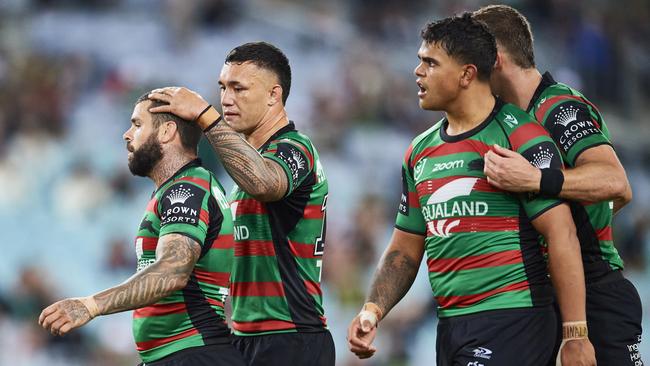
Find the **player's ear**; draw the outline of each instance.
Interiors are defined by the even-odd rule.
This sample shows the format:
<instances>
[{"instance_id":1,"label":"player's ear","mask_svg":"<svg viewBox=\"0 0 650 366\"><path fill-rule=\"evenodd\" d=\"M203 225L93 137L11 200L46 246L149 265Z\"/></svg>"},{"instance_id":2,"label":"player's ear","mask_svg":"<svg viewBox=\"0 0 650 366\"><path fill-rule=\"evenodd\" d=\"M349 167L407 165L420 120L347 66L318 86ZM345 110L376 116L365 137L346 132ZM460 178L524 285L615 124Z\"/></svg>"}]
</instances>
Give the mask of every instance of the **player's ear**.
<instances>
[{"instance_id":1,"label":"player's ear","mask_svg":"<svg viewBox=\"0 0 650 366\"><path fill-rule=\"evenodd\" d=\"M468 87L472 81L476 78L478 70L477 69L475 65L471 64L466 64L468 65L464 65L462 71L460 79L460 86L464 88Z\"/></svg>"},{"instance_id":2,"label":"player's ear","mask_svg":"<svg viewBox=\"0 0 650 366\"><path fill-rule=\"evenodd\" d=\"M494 70L498 70L502 68L503 66L503 57L504 57L502 52L498 51L496 55L496 58L494 66Z\"/></svg>"},{"instance_id":3,"label":"player's ear","mask_svg":"<svg viewBox=\"0 0 650 366\"><path fill-rule=\"evenodd\" d=\"M160 143L167 143L171 142L174 138L178 130L176 122L170 120L165 122L161 124L158 130L158 137Z\"/></svg>"},{"instance_id":4,"label":"player's ear","mask_svg":"<svg viewBox=\"0 0 650 366\"><path fill-rule=\"evenodd\" d=\"M281 86L279 84L275 84L272 88L270 93L268 102L268 106L272 106L282 101L282 95L283 91Z\"/></svg>"}]
</instances>

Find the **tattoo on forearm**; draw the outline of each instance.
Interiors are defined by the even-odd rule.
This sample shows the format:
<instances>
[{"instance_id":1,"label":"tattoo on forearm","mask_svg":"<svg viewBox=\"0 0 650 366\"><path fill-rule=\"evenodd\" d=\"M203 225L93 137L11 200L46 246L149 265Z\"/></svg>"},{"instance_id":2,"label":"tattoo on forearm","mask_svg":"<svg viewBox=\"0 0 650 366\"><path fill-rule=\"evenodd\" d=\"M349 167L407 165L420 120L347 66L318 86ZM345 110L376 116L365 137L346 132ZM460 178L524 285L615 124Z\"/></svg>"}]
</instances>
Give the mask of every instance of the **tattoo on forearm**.
<instances>
[{"instance_id":1,"label":"tattoo on forearm","mask_svg":"<svg viewBox=\"0 0 650 366\"><path fill-rule=\"evenodd\" d=\"M120 285L102 292L94 296L101 314L109 314L138 308L152 304L170 294L185 282L194 267L194 265L200 254L200 247L193 240L181 235L174 235L174 237L164 243L159 242L156 254L157 260L150 266L136 274Z\"/></svg>"},{"instance_id":2,"label":"tattoo on forearm","mask_svg":"<svg viewBox=\"0 0 650 366\"><path fill-rule=\"evenodd\" d=\"M385 255L381 263L374 276L367 302L372 302L378 305L385 316L399 301L409 290L417 274L418 268L418 263L398 250L393 250Z\"/></svg>"},{"instance_id":3,"label":"tattoo on forearm","mask_svg":"<svg viewBox=\"0 0 650 366\"><path fill-rule=\"evenodd\" d=\"M217 153L225 168L233 179L242 190L258 198L280 198L285 192L287 183L281 172L268 165L265 158L260 155L259 152L244 140L241 135L236 132L229 126L221 121L216 127L207 132L207 138Z\"/></svg>"}]
</instances>

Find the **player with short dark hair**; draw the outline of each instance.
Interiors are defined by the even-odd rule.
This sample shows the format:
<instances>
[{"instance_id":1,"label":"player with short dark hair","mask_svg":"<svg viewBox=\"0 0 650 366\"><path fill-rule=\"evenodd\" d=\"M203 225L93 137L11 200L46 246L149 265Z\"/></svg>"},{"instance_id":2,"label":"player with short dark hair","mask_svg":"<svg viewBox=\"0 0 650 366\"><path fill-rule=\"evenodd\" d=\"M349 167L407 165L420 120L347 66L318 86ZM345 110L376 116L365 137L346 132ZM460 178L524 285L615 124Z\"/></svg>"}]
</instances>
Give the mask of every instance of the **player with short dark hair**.
<instances>
[{"instance_id":1,"label":"player with short dark hair","mask_svg":"<svg viewBox=\"0 0 650 366\"><path fill-rule=\"evenodd\" d=\"M146 94L138 99L131 118L131 126L124 134L128 152L128 166L133 174L150 178L156 186L137 233L135 244L137 259L137 273L122 284L87 297L62 300L44 309L38 323L56 335L62 335L85 324L97 316L133 310L133 334L139 354L145 364L154 366L209 365L245 365L244 360L230 342L230 332L224 317L224 302L228 292L231 266L233 259L233 229L231 213L221 185L209 171L203 168L196 154L200 129L193 123L165 113L150 113L149 108L163 104L148 99Z\"/></svg>"},{"instance_id":2,"label":"player with short dark hair","mask_svg":"<svg viewBox=\"0 0 650 366\"><path fill-rule=\"evenodd\" d=\"M328 185L317 151L308 137L297 131L293 122L289 121L284 107L291 83L291 73L287 57L276 47L263 41L238 46L228 54L219 79L223 117L199 95L185 88L166 88L155 91L151 97L171 104L153 110L173 113L185 118L194 119L203 130L227 171L236 183L230 198L234 214L235 236L235 256L232 277L233 328L236 336L234 343L250 365L279 365L332 366L335 362L334 344L325 321L320 283L325 239L325 220Z\"/></svg>"},{"instance_id":3,"label":"player with short dark hair","mask_svg":"<svg viewBox=\"0 0 650 366\"><path fill-rule=\"evenodd\" d=\"M419 63L415 70L420 108L427 110L444 110L445 118L414 139L406 153L402 169L403 191L392 239L376 271L367 301L359 315L352 322L348 332L349 348L360 358L371 357L376 350L372 345L379 322L407 292L417 273L422 256L426 252L430 283L438 305L437 366L463 365L540 366L551 360L556 331L555 315L551 305L553 299L546 266L538 241L540 232L549 243L551 277L558 294L562 318L566 321L585 321L584 283L578 243L568 206L560 200L511 194L490 185L483 171L483 157L495 143L521 153L534 164L560 168L562 158L547 133L524 111L493 96L490 90L489 79L497 52L494 38L483 25L466 13L462 16L449 18L427 25L422 33L423 40L418 53ZM593 365L593 351L587 339L582 339L583 349L565 351L565 365Z\"/></svg>"},{"instance_id":4,"label":"player with short dark hair","mask_svg":"<svg viewBox=\"0 0 650 366\"><path fill-rule=\"evenodd\" d=\"M541 74L535 66L532 31L526 18L514 8L504 5L492 5L476 10L474 17L486 24L497 40L498 54L491 82L492 90L506 101L515 104L524 109L548 131L563 155L565 169L538 169L516 154L498 149L486 156L486 173L491 183L509 191L540 193L549 197L559 197L571 200L570 205L580 241L586 284L587 321L589 325L589 337L595 348L598 365L638 365L641 361L638 345L641 339L642 306L637 290L622 274L623 262L613 244L612 225L613 213L630 201L632 193L625 172L612 147L609 131L599 110L583 94L567 85L555 81L550 73Z\"/></svg>"}]
</instances>

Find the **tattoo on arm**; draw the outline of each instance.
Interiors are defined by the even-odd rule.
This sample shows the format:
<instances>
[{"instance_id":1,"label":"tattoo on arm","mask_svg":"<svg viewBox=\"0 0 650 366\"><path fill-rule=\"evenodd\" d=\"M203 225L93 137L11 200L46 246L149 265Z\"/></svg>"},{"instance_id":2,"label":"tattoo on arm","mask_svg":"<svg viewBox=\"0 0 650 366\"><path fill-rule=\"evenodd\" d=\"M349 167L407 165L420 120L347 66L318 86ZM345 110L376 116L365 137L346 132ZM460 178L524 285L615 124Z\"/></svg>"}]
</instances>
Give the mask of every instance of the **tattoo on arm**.
<instances>
[{"instance_id":1,"label":"tattoo on arm","mask_svg":"<svg viewBox=\"0 0 650 366\"><path fill-rule=\"evenodd\" d=\"M134 275L121 285L103 291L94 296L101 314L109 314L138 308L152 304L175 291L184 287L192 271L201 251L200 245L195 241L185 236L177 234L169 234L160 238L156 251L156 261L150 266Z\"/></svg>"},{"instance_id":2,"label":"tattoo on arm","mask_svg":"<svg viewBox=\"0 0 650 366\"><path fill-rule=\"evenodd\" d=\"M288 184L286 175L278 164L265 158L226 123L222 121L216 126L207 132L206 136L220 158L225 168L233 179L242 190L262 201L270 201L280 199L285 194Z\"/></svg>"},{"instance_id":3,"label":"tattoo on arm","mask_svg":"<svg viewBox=\"0 0 650 366\"><path fill-rule=\"evenodd\" d=\"M377 271L374 276L367 302L372 302L378 305L382 311L384 316L394 307L409 290L417 274L419 263L417 263L411 258L398 250L393 250L385 255Z\"/></svg>"}]
</instances>

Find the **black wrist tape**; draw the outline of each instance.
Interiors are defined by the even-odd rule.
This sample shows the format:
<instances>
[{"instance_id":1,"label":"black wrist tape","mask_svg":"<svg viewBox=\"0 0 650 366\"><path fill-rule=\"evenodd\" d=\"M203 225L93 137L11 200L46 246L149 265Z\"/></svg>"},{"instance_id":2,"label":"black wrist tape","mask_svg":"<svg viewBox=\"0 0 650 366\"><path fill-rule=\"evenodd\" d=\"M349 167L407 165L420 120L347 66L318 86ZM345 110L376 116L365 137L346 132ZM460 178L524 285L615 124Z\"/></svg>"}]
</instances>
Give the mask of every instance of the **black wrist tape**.
<instances>
[{"instance_id":1,"label":"black wrist tape","mask_svg":"<svg viewBox=\"0 0 650 366\"><path fill-rule=\"evenodd\" d=\"M194 120L194 121L198 121L204 113L206 113L212 106L210 103Z\"/></svg>"},{"instance_id":2,"label":"black wrist tape","mask_svg":"<svg viewBox=\"0 0 650 366\"><path fill-rule=\"evenodd\" d=\"M206 133L217 125L222 119L222 118L220 115L216 120L203 130L204 133Z\"/></svg>"},{"instance_id":3,"label":"black wrist tape","mask_svg":"<svg viewBox=\"0 0 650 366\"><path fill-rule=\"evenodd\" d=\"M549 168L547 169L541 169L540 192L541 195L552 197L556 197L561 193L564 180L564 175L561 169L555 169Z\"/></svg>"}]
</instances>

